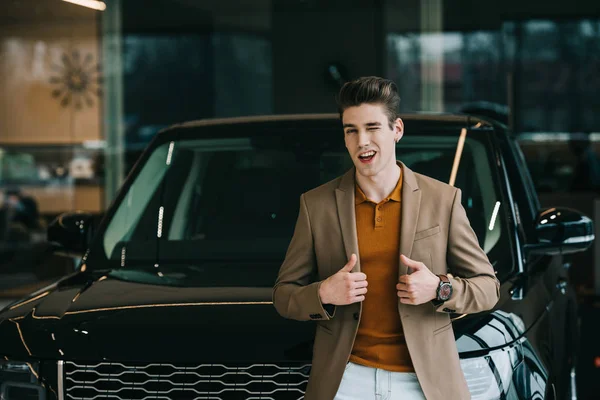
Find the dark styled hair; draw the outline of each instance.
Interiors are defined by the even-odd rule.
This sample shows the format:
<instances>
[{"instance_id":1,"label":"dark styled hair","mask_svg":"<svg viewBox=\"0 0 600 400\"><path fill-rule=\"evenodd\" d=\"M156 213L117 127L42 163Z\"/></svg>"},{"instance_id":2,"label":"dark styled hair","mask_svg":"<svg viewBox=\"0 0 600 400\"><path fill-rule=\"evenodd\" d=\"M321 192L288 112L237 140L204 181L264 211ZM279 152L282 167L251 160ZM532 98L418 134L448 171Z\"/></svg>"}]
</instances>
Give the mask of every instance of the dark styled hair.
<instances>
[{"instance_id":1,"label":"dark styled hair","mask_svg":"<svg viewBox=\"0 0 600 400\"><path fill-rule=\"evenodd\" d=\"M397 118L400 99L396 85L393 81L375 76L369 77L362 77L350 82L346 82L341 88L337 98L338 111L341 119L344 112L347 108L364 104L378 104L384 107L391 128Z\"/></svg>"}]
</instances>

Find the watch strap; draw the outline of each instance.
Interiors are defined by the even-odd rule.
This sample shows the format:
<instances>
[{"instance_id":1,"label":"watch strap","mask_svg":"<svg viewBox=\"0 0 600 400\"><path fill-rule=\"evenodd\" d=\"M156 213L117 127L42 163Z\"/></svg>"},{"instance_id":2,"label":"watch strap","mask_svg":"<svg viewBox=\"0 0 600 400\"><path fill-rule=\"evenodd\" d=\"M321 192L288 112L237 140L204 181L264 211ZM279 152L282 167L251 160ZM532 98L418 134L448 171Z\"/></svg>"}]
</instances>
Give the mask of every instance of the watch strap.
<instances>
[{"instance_id":1,"label":"watch strap","mask_svg":"<svg viewBox=\"0 0 600 400\"><path fill-rule=\"evenodd\" d=\"M438 307L444 303L444 301L440 300L439 301L436 297L436 299L431 300L431 304L432 303L434 307Z\"/></svg>"}]
</instances>

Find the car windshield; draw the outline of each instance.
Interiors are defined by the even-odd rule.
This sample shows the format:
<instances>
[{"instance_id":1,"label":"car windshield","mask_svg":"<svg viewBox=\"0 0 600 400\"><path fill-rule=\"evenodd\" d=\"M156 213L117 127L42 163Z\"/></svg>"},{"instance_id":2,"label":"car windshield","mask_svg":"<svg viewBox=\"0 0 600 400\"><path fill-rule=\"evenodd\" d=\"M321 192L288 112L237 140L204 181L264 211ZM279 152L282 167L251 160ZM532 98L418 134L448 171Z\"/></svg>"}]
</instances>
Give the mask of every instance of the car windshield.
<instances>
[{"instance_id":1,"label":"car windshield","mask_svg":"<svg viewBox=\"0 0 600 400\"><path fill-rule=\"evenodd\" d=\"M125 271L145 271L153 276L152 282L192 284L192 275L202 281L217 285L245 284L232 276L245 276L238 271L266 269L244 281L251 286L272 286L293 233L302 193L337 177L353 167L344 145L341 130L300 135L294 132L261 132L243 137L177 139L156 145L137 172L90 252L89 259L101 259L110 269L121 270L117 275L123 279ZM407 133L397 146L397 158L413 170L462 188L462 200L473 229L500 277L510 272L511 264L505 205L494 162L495 158L488 133L458 131L450 133L422 132L418 134Z\"/></svg>"}]
</instances>

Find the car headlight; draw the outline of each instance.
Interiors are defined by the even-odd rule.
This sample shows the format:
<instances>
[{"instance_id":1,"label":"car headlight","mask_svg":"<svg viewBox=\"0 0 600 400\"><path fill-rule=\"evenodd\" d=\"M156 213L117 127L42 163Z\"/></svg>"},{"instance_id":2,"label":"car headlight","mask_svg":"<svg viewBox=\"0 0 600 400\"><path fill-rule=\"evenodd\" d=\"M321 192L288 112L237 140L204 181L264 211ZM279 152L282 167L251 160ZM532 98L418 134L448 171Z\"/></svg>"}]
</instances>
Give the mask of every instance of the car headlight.
<instances>
[{"instance_id":1,"label":"car headlight","mask_svg":"<svg viewBox=\"0 0 600 400\"><path fill-rule=\"evenodd\" d=\"M5 360L0 360L0 399L5 400L20 400L22 399L41 400L45 399L45 392L43 388L39 383L39 363L35 362L21 362Z\"/></svg>"},{"instance_id":2,"label":"car headlight","mask_svg":"<svg viewBox=\"0 0 600 400\"><path fill-rule=\"evenodd\" d=\"M513 371L523 359L520 343L515 346L509 347L502 349L493 351L482 357L460 359L460 363L464 374L473 400L495 400L504 398L511 386Z\"/></svg>"}]
</instances>

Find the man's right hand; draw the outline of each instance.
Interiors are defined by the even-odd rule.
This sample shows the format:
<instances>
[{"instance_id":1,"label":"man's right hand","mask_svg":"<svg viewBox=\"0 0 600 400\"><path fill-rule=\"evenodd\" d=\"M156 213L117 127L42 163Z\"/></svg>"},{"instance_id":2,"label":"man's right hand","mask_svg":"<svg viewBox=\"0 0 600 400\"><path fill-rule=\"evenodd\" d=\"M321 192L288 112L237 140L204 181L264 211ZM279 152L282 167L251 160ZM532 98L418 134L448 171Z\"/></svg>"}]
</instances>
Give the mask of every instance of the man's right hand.
<instances>
[{"instance_id":1,"label":"man's right hand","mask_svg":"<svg viewBox=\"0 0 600 400\"><path fill-rule=\"evenodd\" d=\"M339 271L325 280L321 285L319 289L319 294L322 304L332 304L337 306L346 305L362 301L364 301L368 283L365 274L360 272L351 272L355 265L358 257L353 253L350 259L346 265Z\"/></svg>"}]
</instances>

